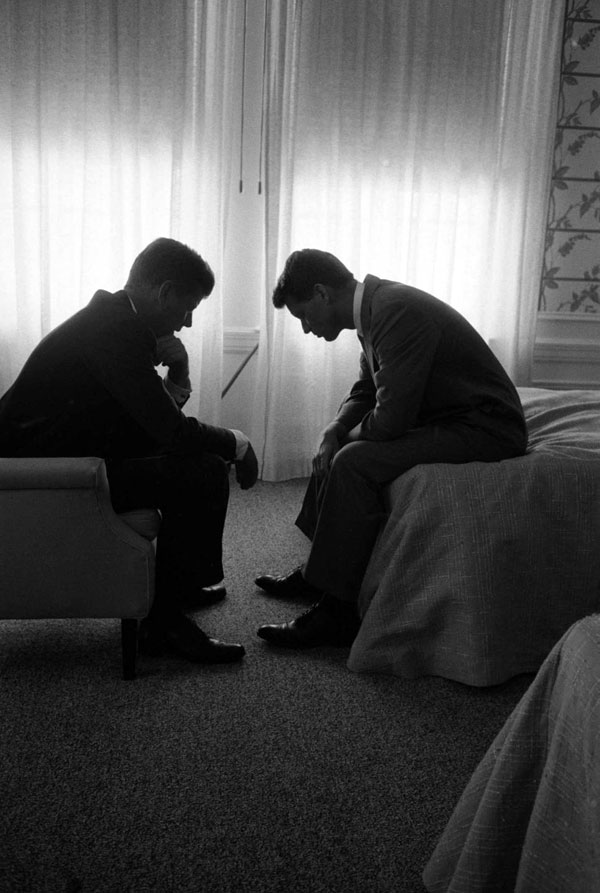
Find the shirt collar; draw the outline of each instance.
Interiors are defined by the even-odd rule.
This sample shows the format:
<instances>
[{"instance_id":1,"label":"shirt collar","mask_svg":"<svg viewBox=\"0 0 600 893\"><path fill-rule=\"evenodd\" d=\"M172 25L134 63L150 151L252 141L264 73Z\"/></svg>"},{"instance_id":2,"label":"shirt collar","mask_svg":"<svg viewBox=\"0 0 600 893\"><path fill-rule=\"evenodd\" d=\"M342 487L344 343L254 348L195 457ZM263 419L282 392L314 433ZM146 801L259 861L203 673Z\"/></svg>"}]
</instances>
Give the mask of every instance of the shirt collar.
<instances>
[{"instance_id":1,"label":"shirt collar","mask_svg":"<svg viewBox=\"0 0 600 893\"><path fill-rule=\"evenodd\" d=\"M361 315L362 303L365 285L364 282L358 282L354 292L353 307L353 317L357 332L358 335L362 337L363 333Z\"/></svg>"}]
</instances>

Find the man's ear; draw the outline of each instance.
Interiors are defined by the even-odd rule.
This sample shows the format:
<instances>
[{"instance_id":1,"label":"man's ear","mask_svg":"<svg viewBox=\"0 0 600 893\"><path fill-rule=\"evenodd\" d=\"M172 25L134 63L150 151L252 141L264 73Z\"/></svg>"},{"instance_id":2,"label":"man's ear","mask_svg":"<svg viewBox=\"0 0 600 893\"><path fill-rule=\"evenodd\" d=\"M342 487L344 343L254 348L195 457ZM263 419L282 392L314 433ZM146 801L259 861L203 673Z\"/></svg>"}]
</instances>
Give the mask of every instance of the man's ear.
<instances>
[{"instance_id":1,"label":"man's ear","mask_svg":"<svg viewBox=\"0 0 600 893\"><path fill-rule=\"evenodd\" d=\"M329 304L331 299L328 288L324 285L320 283L316 283L314 287L314 294L326 303Z\"/></svg>"},{"instance_id":2,"label":"man's ear","mask_svg":"<svg viewBox=\"0 0 600 893\"><path fill-rule=\"evenodd\" d=\"M157 296L158 303L161 310L167 309L170 305L173 297L174 289L173 281L167 280L160 285Z\"/></svg>"}]
</instances>

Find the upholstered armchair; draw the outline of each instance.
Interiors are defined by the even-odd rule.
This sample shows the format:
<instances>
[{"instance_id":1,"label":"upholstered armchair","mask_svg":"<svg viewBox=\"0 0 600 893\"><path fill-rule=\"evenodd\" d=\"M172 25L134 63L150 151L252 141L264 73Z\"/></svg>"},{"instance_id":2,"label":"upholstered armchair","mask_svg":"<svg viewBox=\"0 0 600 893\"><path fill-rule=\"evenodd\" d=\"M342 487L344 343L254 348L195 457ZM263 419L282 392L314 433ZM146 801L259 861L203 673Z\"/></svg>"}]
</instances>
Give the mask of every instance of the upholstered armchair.
<instances>
[{"instance_id":1,"label":"upholstered armchair","mask_svg":"<svg viewBox=\"0 0 600 893\"><path fill-rule=\"evenodd\" d=\"M154 595L154 541L161 517L155 510L143 510L117 515L112 508L104 461L98 457L0 459L0 619L51 618L121 618L123 678L135 678L138 620L147 615Z\"/></svg>"}]
</instances>

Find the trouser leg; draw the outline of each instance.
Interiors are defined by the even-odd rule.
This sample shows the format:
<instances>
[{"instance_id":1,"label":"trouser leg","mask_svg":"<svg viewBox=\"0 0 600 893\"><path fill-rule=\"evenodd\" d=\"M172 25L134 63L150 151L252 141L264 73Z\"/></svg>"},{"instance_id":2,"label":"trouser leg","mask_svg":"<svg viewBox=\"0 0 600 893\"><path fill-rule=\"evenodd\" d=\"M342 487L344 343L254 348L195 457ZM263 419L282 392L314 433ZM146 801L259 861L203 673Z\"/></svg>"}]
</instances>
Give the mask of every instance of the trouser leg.
<instances>
[{"instance_id":1,"label":"trouser leg","mask_svg":"<svg viewBox=\"0 0 600 893\"><path fill-rule=\"evenodd\" d=\"M362 441L345 445L335 456L326 480L320 490L311 482L300 514L296 523L312 540L312 545L304 570L306 581L343 601L356 601L362 580L379 531L387 516L383 493L384 486L415 465L439 462L460 463L477 460L492 461L503 458L502 452L492 438L464 426L431 426L412 430L397 441L381 442Z\"/></svg>"},{"instance_id":2,"label":"trouser leg","mask_svg":"<svg viewBox=\"0 0 600 893\"><path fill-rule=\"evenodd\" d=\"M380 486L373 482L361 467L360 456L358 462L354 461L359 451L352 449L355 445L347 445L336 455L321 490L321 498L315 501L310 495L305 503L297 523L308 535L316 511L316 522L312 531L312 546L303 573L308 582L344 601L355 601L366 566L379 530L386 516Z\"/></svg>"},{"instance_id":3,"label":"trouser leg","mask_svg":"<svg viewBox=\"0 0 600 893\"><path fill-rule=\"evenodd\" d=\"M312 541L314 537L320 510L327 487L328 480L328 476L320 479L312 474L305 492L300 512L295 522L296 526Z\"/></svg>"},{"instance_id":4,"label":"trouser leg","mask_svg":"<svg viewBox=\"0 0 600 893\"><path fill-rule=\"evenodd\" d=\"M196 457L173 455L146 458L108 461L107 468L112 501L116 511L147 507L158 508L162 516L156 551L156 588L152 614L158 616L177 610L185 596L199 587L216 583L223 579L222 552L222 540L229 495L228 465L219 457L212 454L201 454Z\"/></svg>"}]
</instances>

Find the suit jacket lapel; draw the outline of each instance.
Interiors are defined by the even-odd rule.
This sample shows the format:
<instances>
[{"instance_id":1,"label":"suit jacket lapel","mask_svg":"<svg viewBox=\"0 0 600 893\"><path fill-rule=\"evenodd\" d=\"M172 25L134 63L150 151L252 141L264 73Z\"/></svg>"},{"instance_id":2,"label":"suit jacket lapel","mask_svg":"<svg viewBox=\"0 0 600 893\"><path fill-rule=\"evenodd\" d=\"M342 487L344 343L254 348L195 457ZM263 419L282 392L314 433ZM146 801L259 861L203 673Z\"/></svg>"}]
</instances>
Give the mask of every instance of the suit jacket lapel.
<instances>
[{"instance_id":1,"label":"suit jacket lapel","mask_svg":"<svg viewBox=\"0 0 600 893\"><path fill-rule=\"evenodd\" d=\"M368 274L365 279L365 285L361 309L361 321L363 332L362 342L369 367L373 378L378 367L373 348L371 332L372 300L374 292L378 286L380 281L377 277Z\"/></svg>"}]
</instances>

